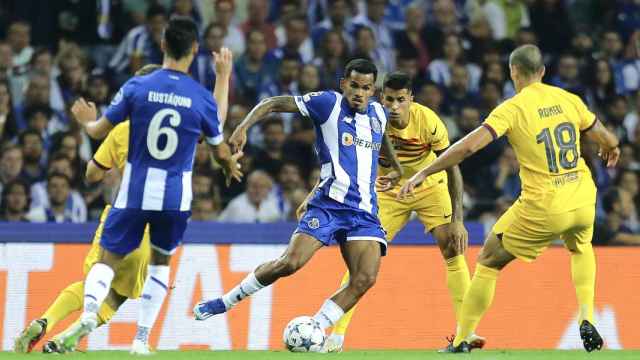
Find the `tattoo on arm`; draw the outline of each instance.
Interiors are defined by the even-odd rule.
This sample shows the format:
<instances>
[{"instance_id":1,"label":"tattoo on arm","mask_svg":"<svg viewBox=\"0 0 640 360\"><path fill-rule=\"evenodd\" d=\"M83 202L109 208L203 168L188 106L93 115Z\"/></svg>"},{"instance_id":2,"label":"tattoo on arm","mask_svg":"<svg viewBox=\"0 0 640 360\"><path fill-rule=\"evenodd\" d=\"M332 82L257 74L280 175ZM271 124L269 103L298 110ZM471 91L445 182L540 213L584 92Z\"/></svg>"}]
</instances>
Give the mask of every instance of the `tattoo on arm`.
<instances>
[{"instance_id":1,"label":"tattoo on arm","mask_svg":"<svg viewBox=\"0 0 640 360\"><path fill-rule=\"evenodd\" d=\"M291 113L299 111L293 96L275 96L263 100L255 106L239 126L249 128L256 123L264 119L265 116L273 112L287 112Z\"/></svg>"}]
</instances>

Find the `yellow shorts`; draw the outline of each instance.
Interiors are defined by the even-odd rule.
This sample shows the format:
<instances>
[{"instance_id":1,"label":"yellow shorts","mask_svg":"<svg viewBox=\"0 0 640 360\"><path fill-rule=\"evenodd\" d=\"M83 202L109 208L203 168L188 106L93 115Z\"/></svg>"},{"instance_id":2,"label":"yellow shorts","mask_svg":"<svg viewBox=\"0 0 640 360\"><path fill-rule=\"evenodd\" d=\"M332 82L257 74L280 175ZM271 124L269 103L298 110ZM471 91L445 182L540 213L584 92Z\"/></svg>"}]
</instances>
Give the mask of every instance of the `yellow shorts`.
<instances>
[{"instance_id":1,"label":"yellow shorts","mask_svg":"<svg viewBox=\"0 0 640 360\"><path fill-rule=\"evenodd\" d=\"M147 274L147 268L150 257L150 250L149 229L147 224L140 247L126 256L115 270L115 276L110 287L120 295L132 299L137 298L141 296L144 284ZM111 207L107 204L101 215L99 225L95 233L91 248L85 259L83 270L86 276L90 268L98 261L101 249L100 242L104 225L104 222Z\"/></svg>"},{"instance_id":2,"label":"yellow shorts","mask_svg":"<svg viewBox=\"0 0 640 360\"><path fill-rule=\"evenodd\" d=\"M413 211L417 213L418 218L425 227L426 232L430 232L435 227L451 222L452 208L451 201L446 183L440 183L435 186L421 191L417 193L413 196L402 200L398 200L395 193L385 192L377 193L379 209L378 214L381 224L387 233L387 240L391 241L395 236L408 222Z\"/></svg>"},{"instance_id":3,"label":"yellow shorts","mask_svg":"<svg viewBox=\"0 0 640 360\"><path fill-rule=\"evenodd\" d=\"M583 246L592 242L595 214L595 205L592 204L559 214L550 214L537 207L528 205L518 199L500 218L494 226L491 232L502 236L502 242L505 249L514 256L529 263L534 260L555 240L560 239L564 241L565 247L571 251L580 253Z\"/></svg>"}]
</instances>

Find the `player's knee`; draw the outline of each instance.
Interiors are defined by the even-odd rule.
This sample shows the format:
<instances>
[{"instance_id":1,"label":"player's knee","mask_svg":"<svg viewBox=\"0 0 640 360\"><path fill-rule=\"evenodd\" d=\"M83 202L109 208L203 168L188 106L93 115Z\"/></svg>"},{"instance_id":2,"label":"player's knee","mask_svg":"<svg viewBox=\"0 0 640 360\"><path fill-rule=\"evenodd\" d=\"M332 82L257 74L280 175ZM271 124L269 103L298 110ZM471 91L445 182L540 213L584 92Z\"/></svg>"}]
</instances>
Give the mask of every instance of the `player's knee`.
<instances>
[{"instance_id":1,"label":"player's knee","mask_svg":"<svg viewBox=\"0 0 640 360\"><path fill-rule=\"evenodd\" d=\"M353 276L349 281L349 286L353 288L357 292L361 295L365 293L372 287L375 285L377 278L376 274L370 273L360 273Z\"/></svg>"}]
</instances>

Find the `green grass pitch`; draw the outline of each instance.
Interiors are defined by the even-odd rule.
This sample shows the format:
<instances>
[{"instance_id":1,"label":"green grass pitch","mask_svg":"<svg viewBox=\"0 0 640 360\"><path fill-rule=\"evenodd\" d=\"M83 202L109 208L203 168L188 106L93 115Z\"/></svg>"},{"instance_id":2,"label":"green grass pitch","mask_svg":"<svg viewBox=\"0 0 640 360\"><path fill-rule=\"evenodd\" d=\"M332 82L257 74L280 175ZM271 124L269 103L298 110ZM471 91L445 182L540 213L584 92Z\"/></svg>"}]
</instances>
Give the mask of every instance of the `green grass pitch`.
<instances>
[{"instance_id":1,"label":"green grass pitch","mask_svg":"<svg viewBox=\"0 0 640 360\"><path fill-rule=\"evenodd\" d=\"M338 354L297 354L283 351L160 351L150 358L154 360L248 360L271 360L292 359L297 360L310 359L351 360L361 359L366 360L410 360L453 359L457 358L470 359L498 360L502 359L517 360L549 360L564 359L571 360L575 359L622 360L640 359L640 351L602 351L589 354L583 351L562 351L558 350L524 351L503 351L499 350L477 351L470 354L438 354L435 350L412 351L349 351ZM105 360L115 359L122 360L126 358L135 359L140 359L140 357L132 356L125 352L109 351L95 351L97 352L78 353L64 355L64 359ZM50 359L56 355L46 355L39 353L24 355L4 352L0 354L0 359L27 359L31 360Z\"/></svg>"}]
</instances>

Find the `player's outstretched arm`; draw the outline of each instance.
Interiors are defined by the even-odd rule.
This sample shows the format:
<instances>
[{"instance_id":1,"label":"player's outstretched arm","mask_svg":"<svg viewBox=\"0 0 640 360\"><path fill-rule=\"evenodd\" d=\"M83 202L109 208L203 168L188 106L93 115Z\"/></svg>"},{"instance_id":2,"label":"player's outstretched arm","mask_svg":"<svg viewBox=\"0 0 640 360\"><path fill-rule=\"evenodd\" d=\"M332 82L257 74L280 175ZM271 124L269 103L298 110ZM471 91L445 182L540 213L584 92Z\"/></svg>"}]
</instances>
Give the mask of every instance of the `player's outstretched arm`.
<instances>
[{"instance_id":1,"label":"player's outstretched arm","mask_svg":"<svg viewBox=\"0 0 640 360\"><path fill-rule=\"evenodd\" d=\"M84 98L80 98L75 101L71 108L71 111L77 121L86 131L91 138L99 140L107 136L110 131L114 126L106 117L102 116L100 119L96 120L97 116L97 110L95 104L92 102L87 102Z\"/></svg>"},{"instance_id":2,"label":"player's outstretched arm","mask_svg":"<svg viewBox=\"0 0 640 360\"><path fill-rule=\"evenodd\" d=\"M616 165L620 155L619 141L615 134L611 132L596 118L594 125L583 133L591 140L596 142L600 147L599 155L606 161L608 167L612 167Z\"/></svg>"},{"instance_id":3,"label":"player's outstretched arm","mask_svg":"<svg viewBox=\"0 0 640 360\"><path fill-rule=\"evenodd\" d=\"M226 121L228 110L229 88L229 84L232 71L233 57L231 52L227 47L221 48L219 53L215 52L212 53L214 61L216 76L213 95L217 105L218 113L218 118L223 128Z\"/></svg>"},{"instance_id":4,"label":"player's outstretched arm","mask_svg":"<svg viewBox=\"0 0 640 360\"><path fill-rule=\"evenodd\" d=\"M451 146L440 156L428 166L416 174L404 184L397 197L403 198L412 193L414 188L425 180L429 176L435 173L442 171L459 164L466 158L483 148L493 141L493 136L489 130L483 126L481 126Z\"/></svg>"},{"instance_id":5,"label":"player's outstretched arm","mask_svg":"<svg viewBox=\"0 0 640 360\"><path fill-rule=\"evenodd\" d=\"M390 140L386 133L383 136L381 152L384 157L391 160L391 163L394 170L386 175L382 176L377 179L377 190L382 192L387 191L393 188L398 183L401 178L403 174L403 169L398 159L394 149L393 145Z\"/></svg>"},{"instance_id":6,"label":"player's outstretched arm","mask_svg":"<svg viewBox=\"0 0 640 360\"><path fill-rule=\"evenodd\" d=\"M234 153L241 152L247 142L246 134L249 128L259 121L263 120L265 116L273 112L287 112L291 113L299 111L293 96L277 96L273 97L267 98L260 102L253 108L242 122L234 131L228 141Z\"/></svg>"}]
</instances>

